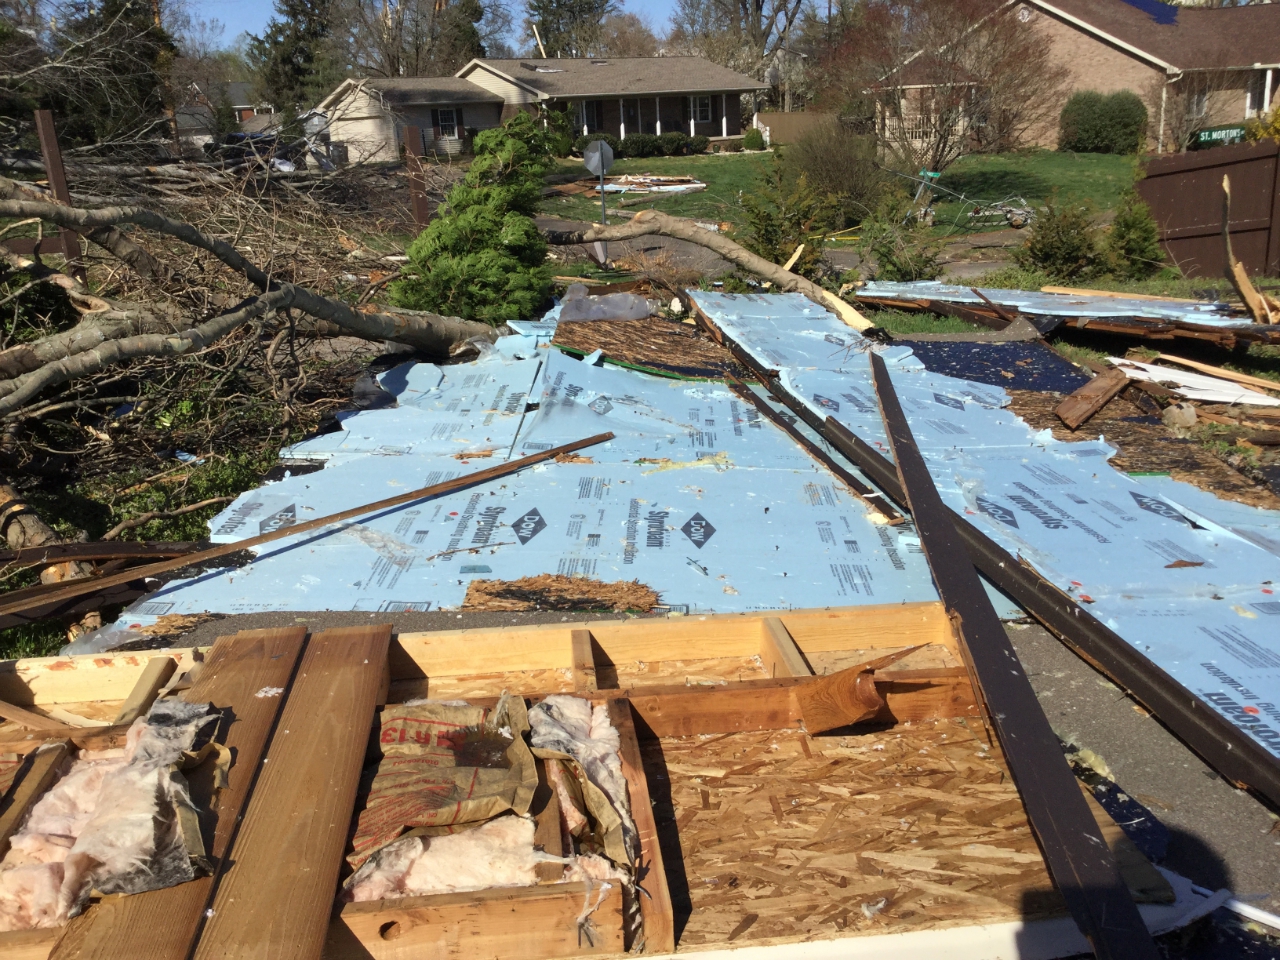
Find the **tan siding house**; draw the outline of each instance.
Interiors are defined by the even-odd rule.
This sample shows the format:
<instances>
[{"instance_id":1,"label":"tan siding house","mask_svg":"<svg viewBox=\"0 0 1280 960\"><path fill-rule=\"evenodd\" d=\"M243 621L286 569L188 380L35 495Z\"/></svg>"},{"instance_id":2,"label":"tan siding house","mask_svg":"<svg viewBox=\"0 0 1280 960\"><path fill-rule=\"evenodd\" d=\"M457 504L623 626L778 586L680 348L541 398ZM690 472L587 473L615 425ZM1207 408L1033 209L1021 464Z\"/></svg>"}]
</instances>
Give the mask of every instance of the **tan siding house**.
<instances>
[{"instance_id":1,"label":"tan siding house","mask_svg":"<svg viewBox=\"0 0 1280 960\"><path fill-rule=\"evenodd\" d=\"M649 58L472 60L453 77L346 80L312 111L325 117L330 143L342 145L352 163L398 160L408 127L416 127L422 134L421 152L452 155L469 150L469 134L496 126L519 110L567 109L581 133L605 132L621 138L630 133L682 132L714 138L735 137L742 133L742 96L767 89L767 85L698 57L653 57Z\"/></svg>"}]
</instances>

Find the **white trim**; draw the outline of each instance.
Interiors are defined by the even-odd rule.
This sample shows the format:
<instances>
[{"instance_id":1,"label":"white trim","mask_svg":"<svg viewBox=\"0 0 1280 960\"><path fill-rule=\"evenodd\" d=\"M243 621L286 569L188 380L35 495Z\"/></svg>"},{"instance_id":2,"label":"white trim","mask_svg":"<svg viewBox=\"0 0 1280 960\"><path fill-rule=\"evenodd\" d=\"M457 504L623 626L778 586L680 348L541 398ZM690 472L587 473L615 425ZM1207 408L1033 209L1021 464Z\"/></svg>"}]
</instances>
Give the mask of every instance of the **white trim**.
<instances>
[{"instance_id":1,"label":"white trim","mask_svg":"<svg viewBox=\"0 0 1280 960\"><path fill-rule=\"evenodd\" d=\"M727 112L727 93L722 93L722 137L728 137Z\"/></svg>"},{"instance_id":2,"label":"white trim","mask_svg":"<svg viewBox=\"0 0 1280 960\"><path fill-rule=\"evenodd\" d=\"M1085 31L1103 39L1107 42L1116 46L1170 72L1175 72L1179 69L1164 61L1093 26L1085 21L1071 15L1052 5L1041 0L1024 0L1028 3L1032 4L1053 15L1064 20Z\"/></svg>"},{"instance_id":3,"label":"white trim","mask_svg":"<svg viewBox=\"0 0 1280 960\"><path fill-rule=\"evenodd\" d=\"M655 95L655 134L661 136L662 132L660 110L660 97Z\"/></svg>"},{"instance_id":4,"label":"white trim","mask_svg":"<svg viewBox=\"0 0 1280 960\"><path fill-rule=\"evenodd\" d=\"M618 97L620 128L619 139L625 139L626 135L624 105L623 98Z\"/></svg>"}]
</instances>

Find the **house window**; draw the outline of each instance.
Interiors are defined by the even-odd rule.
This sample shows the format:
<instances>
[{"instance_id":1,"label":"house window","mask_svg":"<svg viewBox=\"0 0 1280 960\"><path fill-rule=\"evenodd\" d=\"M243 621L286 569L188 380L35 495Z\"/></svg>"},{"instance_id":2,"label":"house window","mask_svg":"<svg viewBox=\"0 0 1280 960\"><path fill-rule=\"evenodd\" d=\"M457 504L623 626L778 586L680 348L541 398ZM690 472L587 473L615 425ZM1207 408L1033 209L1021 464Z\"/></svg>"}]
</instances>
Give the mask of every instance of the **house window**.
<instances>
[{"instance_id":1,"label":"house window","mask_svg":"<svg viewBox=\"0 0 1280 960\"><path fill-rule=\"evenodd\" d=\"M458 135L457 113L455 109L449 108L442 108L438 110L439 118L439 136L443 139L457 139Z\"/></svg>"},{"instance_id":2,"label":"house window","mask_svg":"<svg viewBox=\"0 0 1280 960\"><path fill-rule=\"evenodd\" d=\"M1207 92L1203 91L1191 93L1188 103L1188 108L1190 117L1198 119L1204 117L1207 113Z\"/></svg>"},{"instance_id":3,"label":"house window","mask_svg":"<svg viewBox=\"0 0 1280 960\"><path fill-rule=\"evenodd\" d=\"M698 123L709 123L713 121L712 110L712 98L709 96L695 96L691 98L692 104L693 120Z\"/></svg>"},{"instance_id":4,"label":"house window","mask_svg":"<svg viewBox=\"0 0 1280 960\"><path fill-rule=\"evenodd\" d=\"M578 101L575 108L575 130L591 133L601 131L603 124L603 101Z\"/></svg>"}]
</instances>

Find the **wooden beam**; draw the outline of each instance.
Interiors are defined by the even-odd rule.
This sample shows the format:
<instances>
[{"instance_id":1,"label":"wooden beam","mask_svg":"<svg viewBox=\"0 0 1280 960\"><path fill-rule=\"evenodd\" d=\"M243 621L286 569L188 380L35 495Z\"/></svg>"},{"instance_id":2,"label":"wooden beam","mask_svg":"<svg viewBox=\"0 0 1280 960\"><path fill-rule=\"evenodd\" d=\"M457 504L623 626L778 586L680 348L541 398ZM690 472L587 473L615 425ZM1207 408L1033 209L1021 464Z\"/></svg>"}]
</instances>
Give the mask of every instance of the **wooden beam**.
<instances>
[{"instance_id":1,"label":"wooden beam","mask_svg":"<svg viewBox=\"0 0 1280 960\"><path fill-rule=\"evenodd\" d=\"M200 545L195 542L158 542L100 541L99 542L54 544L0 551L0 565L39 566L62 561L71 560L94 561L116 559L151 559L183 555L194 552Z\"/></svg>"},{"instance_id":2,"label":"wooden beam","mask_svg":"<svg viewBox=\"0 0 1280 960\"><path fill-rule=\"evenodd\" d=\"M16 832L31 807L39 800L55 781L61 765L70 753L71 745L67 740L44 742L30 759L25 770L19 774L9 792L8 799L0 813L0 860L7 854L12 836Z\"/></svg>"},{"instance_id":3,"label":"wooden beam","mask_svg":"<svg viewBox=\"0 0 1280 960\"><path fill-rule=\"evenodd\" d=\"M81 729L58 721L49 717L0 700L0 718L16 724L30 731L37 731L50 736L56 735L64 736L75 730Z\"/></svg>"},{"instance_id":4,"label":"wooden beam","mask_svg":"<svg viewBox=\"0 0 1280 960\"><path fill-rule=\"evenodd\" d=\"M155 657L149 661L135 687L122 706L115 720L115 724L130 724L137 718L147 713L160 691L174 674L178 663L170 657Z\"/></svg>"},{"instance_id":5,"label":"wooden beam","mask_svg":"<svg viewBox=\"0 0 1280 960\"><path fill-rule=\"evenodd\" d=\"M194 960L217 960L232 956L249 960L317 960L322 954L339 875L392 628L386 625L328 630L310 638L235 841L232 860L219 876L209 916L193 954Z\"/></svg>"},{"instance_id":6,"label":"wooden beam","mask_svg":"<svg viewBox=\"0 0 1280 960\"><path fill-rule=\"evenodd\" d=\"M951 512L945 507L912 435L883 359L874 353L870 355L874 381L894 461L939 594L960 625L962 648L1010 767L1054 881L1077 924L1100 960L1156 960L1160 956L1108 850L1050 725L957 532Z\"/></svg>"},{"instance_id":7,"label":"wooden beam","mask_svg":"<svg viewBox=\"0 0 1280 960\"><path fill-rule=\"evenodd\" d=\"M546 763L559 761L534 758L539 781L528 812L535 820L534 846L553 856L564 857L566 852L561 820L561 810L558 794L550 782L546 770ZM539 882L558 882L563 878L565 867L563 863L541 862L534 866Z\"/></svg>"},{"instance_id":8,"label":"wooden beam","mask_svg":"<svg viewBox=\"0 0 1280 960\"><path fill-rule=\"evenodd\" d=\"M772 678L813 676L814 672L779 618L775 617L763 617L760 622L761 632L761 644L760 653L765 673Z\"/></svg>"},{"instance_id":9,"label":"wooden beam","mask_svg":"<svg viewBox=\"0 0 1280 960\"><path fill-rule=\"evenodd\" d=\"M94 751L119 748L125 746L129 725L113 725L104 727L81 727L59 726L52 731L42 730L27 734L21 737L0 736L0 752L20 754L24 755L35 752L49 735L70 741L76 749Z\"/></svg>"},{"instance_id":10,"label":"wooden beam","mask_svg":"<svg viewBox=\"0 0 1280 960\"><path fill-rule=\"evenodd\" d=\"M47 960L53 945L61 932L57 929L34 929L36 930L14 931L0 933L0 955L7 960Z\"/></svg>"},{"instance_id":11,"label":"wooden beam","mask_svg":"<svg viewBox=\"0 0 1280 960\"><path fill-rule=\"evenodd\" d=\"M1128 376L1119 368L1110 368L1083 385L1076 390L1055 407L1055 413L1071 431L1077 429L1128 385Z\"/></svg>"},{"instance_id":12,"label":"wooden beam","mask_svg":"<svg viewBox=\"0 0 1280 960\"><path fill-rule=\"evenodd\" d=\"M212 829L205 838L206 850L216 864L227 858L239 821L261 767L260 759L285 698L284 694L304 646L305 627L244 631L216 640L194 685L182 695L187 702L212 702L226 717L216 736L234 755L226 788L218 791L213 806ZM104 960L127 957L131 960L187 960L213 892L214 878L205 876L177 886L128 896L104 898L69 923L52 954L53 960ZM199 781L193 779L193 791L199 791Z\"/></svg>"},{"instance_id":13,"label":"wooden beam","mask_svg":"<svg viewBox=\"0 0 1280 960\"><path fill-rule=\"evenodd\" d=\"M594 693L597 689L596 667L592 648L592 636L589 630L575 629L570 632L572 649L574 690L580 693Z\"/></svg>"},{"instance_id":14,"label":"wooden beam","mask_svg":"<svg viewBox=\"0 0 1280 960\"><path fill-rule=\"evenodd\" d=\"M1205 374L1232 381L1239 384L1261 390L1280 391L1280 382L1265 379L1245 374L1173 355L1161 354L1156 358L1196 370Z\"/></svg>"},{"instance_id":15,"label":"wooden beam","mask_svg":"<svg viewBox=\"0 0 1280 960\"><path fill-rule=\"evenodd\" d=\"M589 890L585 881L523 888L507 888L347 904L330 923L323 946L323 960L421 960L427 958L499 957L503 960L538 960L623 953L623 903L620 885L615 883L591 918L596 937L594 943L580 936L577 920ZM226 957L244 957L250 955L231 951Z\"/></svg>"},{"instance_id":16,"label":"wooden beam","mask_svg":"<svg viewBox=\"0 0 1280 960\"><path fill-rule=\"evenodd\" d=\"M641 850L635 872L636 882L640 889L639 904L643 925L644 949L646 953L659 954L671 953L675 951L674 912L655 821L630 703L624 699L612 699L608 701L609 719L620 735L620 754L623 774L627 781L632 818L638 834ZM632 943L627 941L626 948L631 949Z\"/></svg>"}]
</instances>

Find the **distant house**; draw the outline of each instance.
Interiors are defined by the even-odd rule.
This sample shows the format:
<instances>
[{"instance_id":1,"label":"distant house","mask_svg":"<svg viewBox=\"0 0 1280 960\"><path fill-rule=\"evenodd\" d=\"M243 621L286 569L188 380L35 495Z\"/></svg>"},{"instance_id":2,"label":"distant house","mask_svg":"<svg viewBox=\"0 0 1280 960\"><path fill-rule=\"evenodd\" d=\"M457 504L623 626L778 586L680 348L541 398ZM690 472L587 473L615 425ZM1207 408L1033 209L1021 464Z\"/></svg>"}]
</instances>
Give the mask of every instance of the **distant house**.
<instances>
[{"instance_id":1,"label":"distant house","mask_svg":"<svg viewBox=\"0 0 1280 960\"><path fill-rule=\"evenodd\" d=\"M1063 69L1068 77L1052 121L1029 135L1034 146L1057 147L1057 115L1072 92L1091 89L1106 94L1128 89L1140 97L1149 109L1149 147L1158 151L1180 148L1195 131L1238 124L1269 111L1280 76L1280 2L1216 8L1169 5L1161 0L991 0L991 16L1013 16L1036 31L1048 49L1052 62ZM896 77L906 93L900 110L879 120L911 133L914 123L928 126L917 105L928 100L931 87L925 79L929 51L919 51Z\"/></svg>"},{"instance_id":2,"label":"distant house","mask_svg":"<svg viewBox=\"0 0 1280 960\"><path fill-rule=\"evenodd\" d=\"M251 83L243 82L229 82L220 90L213 88L207 91L192 83L188 92L188 102L176 109L176 118L179 138L195 146L200 146L211 140L217 128L215 113L222 96L228 101L243 132L263 132L274 125L275 106L254 97Z\"/></svg>"},{"instance_id":3,"label":"distant house","mask_svg":"<svg viewBox=\"0 0 1280 960\"><path fill-rule=\"evenodd\" d=\"M661 57L653 58L569 59L475 59L451 77L346 80L314 109L327 117L330 142L346 145L351 160L391 160L397 158L408 126L421 131L423 153L456 154L469 148L467 138L476 132L496 126L520 110L569 109L575 128L583 133L604 132L621 138L629 133L660 133L676 130L715 138L737 136L742 132L741 95L767 90L767 85L698 57Z\"/></svg>"}]
</instances>

